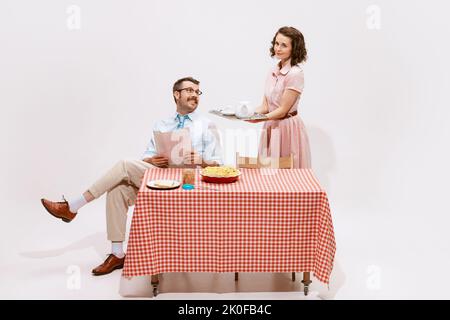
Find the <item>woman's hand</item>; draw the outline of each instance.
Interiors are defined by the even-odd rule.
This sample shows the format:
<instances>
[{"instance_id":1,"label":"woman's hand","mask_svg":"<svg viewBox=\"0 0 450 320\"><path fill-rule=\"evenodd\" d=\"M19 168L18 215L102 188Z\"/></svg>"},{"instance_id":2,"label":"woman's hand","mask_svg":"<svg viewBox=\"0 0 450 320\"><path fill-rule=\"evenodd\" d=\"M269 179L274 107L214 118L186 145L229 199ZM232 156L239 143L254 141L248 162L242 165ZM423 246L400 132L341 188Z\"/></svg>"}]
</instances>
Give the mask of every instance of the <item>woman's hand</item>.
<instances>
[{"instance_id":1,"label":"woman's hand","mask_svg":"<svg viewBox=\"0 0 450 320\"><path fill-rule=\"evenodd\" d=\"M267 116L268 115L264 115L262 114L257 113L253 115L253 117L257 117L256 119L252 119L246 120L245 121L252 123L257 123L270 120Z\"/></svg>"},{"instance_id":2,"label":"woman's hand","mask_svg":"<svg viewBox=\"0 0 450 320\"><path fill-rule=\"evenodd\" d=\"M267 118L266 119L262 119L248 120L243 120L250 123L257 123L265 121L266 121L270 120Z\"/></svg>"}]
</instances>

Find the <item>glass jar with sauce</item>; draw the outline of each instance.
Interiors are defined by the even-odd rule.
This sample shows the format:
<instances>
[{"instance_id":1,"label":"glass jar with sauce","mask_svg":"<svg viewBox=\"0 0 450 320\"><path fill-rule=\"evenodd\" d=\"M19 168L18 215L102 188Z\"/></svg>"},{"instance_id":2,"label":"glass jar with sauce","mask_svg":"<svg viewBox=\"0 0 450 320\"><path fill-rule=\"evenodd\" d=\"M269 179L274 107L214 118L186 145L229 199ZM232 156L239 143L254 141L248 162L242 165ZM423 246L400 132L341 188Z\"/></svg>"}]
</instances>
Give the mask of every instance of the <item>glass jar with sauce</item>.
<instances>
[{"instance_id":1,"label":"glass jar with sauce","mask_svg":"<svg viewBox=\"0 0 450 320\"><path fill-rule=\"evenodd\" d=\"M188 186L192 186L192 188L195 184L195 169L188 168L184 168L182 172L182 181L183 187Z\"/></svg>"}]
</instances>

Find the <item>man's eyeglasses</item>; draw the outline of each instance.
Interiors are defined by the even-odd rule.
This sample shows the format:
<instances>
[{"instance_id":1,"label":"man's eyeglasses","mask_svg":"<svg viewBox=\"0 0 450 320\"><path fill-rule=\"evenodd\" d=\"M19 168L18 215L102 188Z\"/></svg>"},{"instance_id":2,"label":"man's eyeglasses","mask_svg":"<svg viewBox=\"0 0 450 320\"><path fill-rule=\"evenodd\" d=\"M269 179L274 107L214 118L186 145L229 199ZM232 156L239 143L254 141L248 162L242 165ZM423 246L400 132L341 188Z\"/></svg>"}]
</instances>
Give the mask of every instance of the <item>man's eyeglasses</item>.
<instances>
[{"instance_id":1,"label":"man's eyeglasses","mask_svg":"<svg viewBox=\"0 0 450 320\"><path fill-rule=\"evenodd\" d=\"M202 91L198 90L199 89L195 90L193 88L189 87L187 88L183 88L175 91L177 91L182 92L180 91L186 90L187 93L191 94L195 93L200 96L201 94L202 96Z\"/></svg>"}]
</instances>

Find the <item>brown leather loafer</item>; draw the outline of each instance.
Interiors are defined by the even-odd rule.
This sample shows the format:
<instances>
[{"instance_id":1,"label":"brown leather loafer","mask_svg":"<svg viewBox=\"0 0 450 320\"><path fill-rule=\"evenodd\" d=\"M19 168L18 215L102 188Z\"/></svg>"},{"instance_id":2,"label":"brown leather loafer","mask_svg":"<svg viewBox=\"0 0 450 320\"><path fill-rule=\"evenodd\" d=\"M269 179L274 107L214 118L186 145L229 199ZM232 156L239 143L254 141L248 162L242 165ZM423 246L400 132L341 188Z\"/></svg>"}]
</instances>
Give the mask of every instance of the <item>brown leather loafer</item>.
<instances>
[{"instance_id":1,"label":"brown leather loafer","mask_svg":"<svg viewBox=\"0 0 450 320\"><path fill-rule=\"evenodd\" d=\"M99 275L103 275L108 274L117 269L122 269L124 265L125 257L121 258L116 257L114 254L109 254L108 258L100 265L95 268L92 270L92 274L97 276Z\"/></svg>"},{"instance_id":2,"label":"brown leather loafer","mask_svg":"<svg viewBox=\"0 0 450 320\"><path fill-rule=\"evenodd\" d=\"M46 199L41 199L41 201L46 210L52 215L57 218L59 218L68 223L74 219L76 215L76 213L72 213L69 209L69 205L67 201L65 200L61 202L53 202Z\"/></svg>"}]
</instances>

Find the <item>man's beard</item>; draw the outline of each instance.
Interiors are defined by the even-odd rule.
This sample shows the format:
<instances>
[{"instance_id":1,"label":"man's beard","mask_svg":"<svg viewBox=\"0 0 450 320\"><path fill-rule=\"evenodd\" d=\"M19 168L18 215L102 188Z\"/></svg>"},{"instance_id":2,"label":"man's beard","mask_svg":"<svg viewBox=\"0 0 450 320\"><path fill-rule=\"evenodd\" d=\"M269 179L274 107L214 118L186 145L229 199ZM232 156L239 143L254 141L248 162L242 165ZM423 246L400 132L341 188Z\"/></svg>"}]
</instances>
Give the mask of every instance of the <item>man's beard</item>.
<instances>
[{"instance_id":1,"label":"man's beard","mask_svg":"<svg viewBox=\"0 0 450 320\"><path fill-rule=\"evenodd\" d=\"M188 102L192 101L191 100L196 102L197 105L198 103L198 99L194 97L192 98L190 98L186 101Z\"/></svg>"},{"instance_id":2,"label":"man's beard","mask_svg":"<svg viewBox=\"0 0 450 320\"><path fill-rule=\"evenodd\" d=\"M192 108L190 104L191 101L195 102L194 108L195 106L195 109L198 105L198 99L194 97L195 98L190 98L187 100L186 107L190 109Z\"/></svg>"},{"instance_id":3,"label":"man's beard","mask_svg":"<svg viewBox=\"0 0 450 320\"><path fill-rule=\"evenodd\" d=\"M192 97L180 102L179 100L177 109L181 110L184 112L193 112L198 106L198 100L196 97ZM196 102L195 103L195 105L189 103L192 101Z\"/></svg>"}]
</instances>

